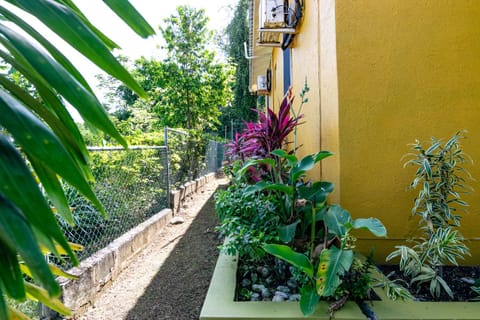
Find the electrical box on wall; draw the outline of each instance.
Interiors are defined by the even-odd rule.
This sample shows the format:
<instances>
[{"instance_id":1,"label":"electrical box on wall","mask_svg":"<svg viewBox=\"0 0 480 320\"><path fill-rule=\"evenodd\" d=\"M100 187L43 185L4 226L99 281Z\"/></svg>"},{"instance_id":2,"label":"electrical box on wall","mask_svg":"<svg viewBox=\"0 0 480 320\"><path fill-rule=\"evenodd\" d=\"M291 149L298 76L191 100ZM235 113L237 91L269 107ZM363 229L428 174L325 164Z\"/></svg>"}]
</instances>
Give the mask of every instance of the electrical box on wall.
<instances>
[{"instance_id":1,"label":"electrical box on wall","mask_svg":"<svg viewBox=\"0 0 480 320\"><path fill-rule=\"evenodd\" d=\"M285 1L283 0L262 0L260 3L261 8L260 11L260 19L262 28L281 28L285 27L285 13L284 9Z\"/></svg>"},{"instance_id":2,"label":"electrical box on wall","mask_svg":"<svg viewBox=\"0 0 480 320\"><path fill-rule=\"evenodd\" d=\"M264 75L259 75L257 78L257 90L262 91L267 91L267 77Z\"/></svg>"},{"instance_id":3,"label":"electrical box on wall","mask_svg":"<svg viewBox=\"0 0 480 320\"><path fill-rule=\"evenodd\" d=\"M284 35L292 35L286 38L293 39L294 34L296 34L298 24L303 15L303 0L259 0L258 17L259 19L257 45L275 47L282 47L283 50L290 45L291 41L286 44Z\"/></svg>"}]
</instances>

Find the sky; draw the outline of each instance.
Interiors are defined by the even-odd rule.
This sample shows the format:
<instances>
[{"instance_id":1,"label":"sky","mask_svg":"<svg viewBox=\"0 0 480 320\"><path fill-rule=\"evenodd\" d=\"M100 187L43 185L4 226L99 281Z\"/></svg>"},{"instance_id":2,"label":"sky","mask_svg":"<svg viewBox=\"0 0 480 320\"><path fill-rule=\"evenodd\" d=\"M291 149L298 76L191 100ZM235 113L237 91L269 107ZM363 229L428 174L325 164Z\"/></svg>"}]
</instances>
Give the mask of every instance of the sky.
<instances>
[{"instance_id":1,"label":"sky","mask_svg":"<svg viewBox=\"0 0 480 320\"><path fill-rule=\"evenodd\" d=\"M130 0L131 4L143 15L158 34L146 40L137 35L132 31L100 0L74 0L75 4L81 9L90 21L120 46L122 50L117 52L135 59L144 56L148 58L153 57L161 57L161 52L157 47L162 44L162 38L158 26L163 24L163 19L176 12L176 7L180 5L188 5L197 8L202 8L206 10L206 15L210 18L209 27L210 30L221 30L227 26L232 17L233 12L228 6L235 7L238 0L173 0L168 1L162 0ZM91 85L95 86L94 75L101 71L83 58L66 44L62 44L62 49L67 51L67 55L72 58L75 62L81 66L80 71L84 74Z\"/></svg>"},{"instance_id":2,"label":"sky","mask_svg":"<svg viewBox=\"0 0 480 320\"><path fill-rule=\"evenodd\" d=\"M132 61L142 56L149 58L154 57L162 59L162 54L159 48L163 42L158 26L163 24L163 20L176 12L176 7L180 5L188 5L192 7L205 9L206 15L210 19L208 29L220 31L227 26L231 19L238 0L130 0L130 2L150 24L158 34L145 40L135 33L100 0L72 0L93 24L122 48L118 51L114 51L114 55L118 53L130 57ZM0 0L0 5L12 10L21 16L39 31L67 56L87 80L99 99L103 101L103 95L97 87L98 82L94 75L104 72L81 55L42 24L35 18L27 14L20 12L3 0ZM78 115L73 109L72 114L76 120L80 120Z\"/></svg>"}]
</instances>

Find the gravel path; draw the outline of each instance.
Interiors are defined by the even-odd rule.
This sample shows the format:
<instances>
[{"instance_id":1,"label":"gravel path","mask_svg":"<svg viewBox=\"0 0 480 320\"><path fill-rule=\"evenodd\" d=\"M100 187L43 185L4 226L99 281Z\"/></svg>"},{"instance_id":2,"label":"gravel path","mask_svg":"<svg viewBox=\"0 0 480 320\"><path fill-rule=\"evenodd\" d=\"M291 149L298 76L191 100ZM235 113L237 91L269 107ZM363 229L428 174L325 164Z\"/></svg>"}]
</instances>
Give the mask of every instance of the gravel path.
<instances>
[{"instance_id":1,"label":"gravel path","mask_svg":"<svg viewBox=\"0 0 480 320\"><path fill-rule=\"evenodd\" d=\"M218 255L218 249L219 241L214 230L217 221L214 210L213 195L217 187L221 187L228 182L224 179L217 179L207 185L204 192L195 195L186 201L178 214L186 220L183 224L171 225L166 226L157 237L135 260L99 298L84 314L75 318L81 320L158 319L176 319L181 320L198 319Z\"/></svg>"}]
</instances>

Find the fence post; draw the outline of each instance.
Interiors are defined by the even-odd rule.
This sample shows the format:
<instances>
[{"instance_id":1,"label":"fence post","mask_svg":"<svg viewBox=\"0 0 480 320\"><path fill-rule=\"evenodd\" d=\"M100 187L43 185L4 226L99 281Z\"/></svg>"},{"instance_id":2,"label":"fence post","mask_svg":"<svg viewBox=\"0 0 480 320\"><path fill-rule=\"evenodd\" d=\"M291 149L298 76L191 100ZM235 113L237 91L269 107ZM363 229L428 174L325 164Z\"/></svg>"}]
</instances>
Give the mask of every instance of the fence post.
<instances>
[{"instance_id":1,"label":"fence post","mask_svg":"<svg viewBox=\"0 0 480 320\"><path fill-rule=\"evenodd\" d=\"M170 193L170 159L169 155L168 136L168 128L166 125L164 128L164 142L166 149L166 168L167 196L167 208L171 208Z\"/></svg>"}]
</instances>

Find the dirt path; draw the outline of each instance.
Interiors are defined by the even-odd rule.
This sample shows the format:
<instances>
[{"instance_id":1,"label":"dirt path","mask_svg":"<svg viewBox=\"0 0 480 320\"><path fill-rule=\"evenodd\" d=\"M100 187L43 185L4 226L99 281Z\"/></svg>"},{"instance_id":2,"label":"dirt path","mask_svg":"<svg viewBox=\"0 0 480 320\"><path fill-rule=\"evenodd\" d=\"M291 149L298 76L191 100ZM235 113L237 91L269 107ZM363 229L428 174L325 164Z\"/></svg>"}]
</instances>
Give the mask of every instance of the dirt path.
<instances>
[{"instance_id":1,"label":"dirt path","mask_svg":"<svg viewBox=\"0 0 480 320\"><path fill-rule=\"evenodd\" d=\"M218 254L217 246L219 242L214 229L216 222L213 200L213 194L216 189L227 183L225 179L217 179L206 186L205 191L196 195L185 203L179 214L185 219L185 223L166 226L158 236L135 260L104 293L86 313L75 319L84 320L157 319L176 319L181 320L198 319Z\"/></svg>"}]
</instances>

